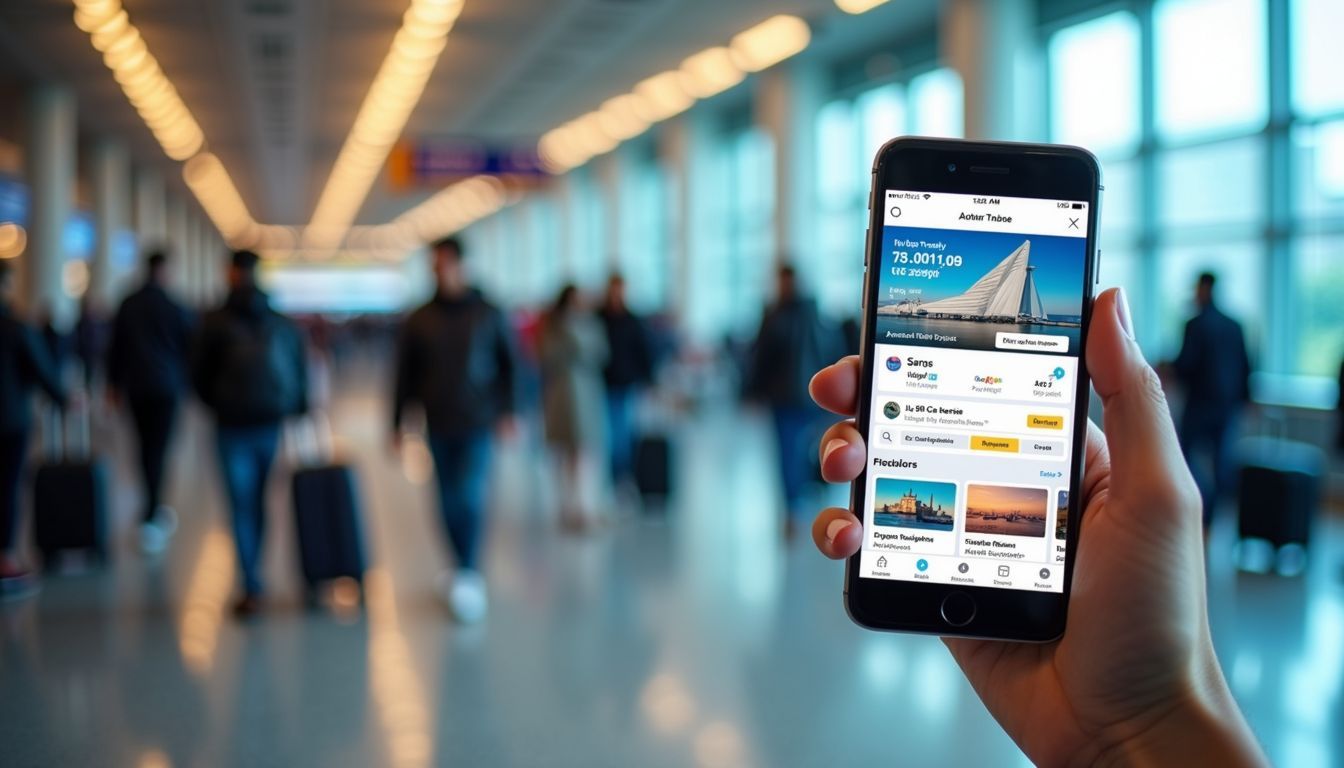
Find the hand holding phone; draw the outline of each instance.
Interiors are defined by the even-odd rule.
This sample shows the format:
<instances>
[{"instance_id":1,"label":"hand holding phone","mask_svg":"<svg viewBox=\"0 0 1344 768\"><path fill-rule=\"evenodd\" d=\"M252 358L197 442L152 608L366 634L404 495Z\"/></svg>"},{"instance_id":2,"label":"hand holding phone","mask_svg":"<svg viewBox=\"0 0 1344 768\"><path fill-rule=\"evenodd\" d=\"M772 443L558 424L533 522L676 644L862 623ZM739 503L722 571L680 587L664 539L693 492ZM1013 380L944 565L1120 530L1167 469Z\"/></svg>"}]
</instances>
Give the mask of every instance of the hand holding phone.
<instances>
[{"instance_id":1,"label":"hand holding phone","mask_svg":"<svg viewBox=\"0 0 1344 768\"><path fill-rule=\"evenodd\" d=\"M1165 764L1257 765L1264 760L1230 694L1213 653L1204 603L1203 558L1199 496L1182 458L1159 383L1130 336L1127 305L1116 289L1097 298L1089 337L1087 365L1107 415L1106 433L1089 424L1085 473L1080 492L1084 522L1078 548L1067 631L1059 642L1047 645L950 638L946 644L993 716L1038 765L1063 764L1110 755ZM832 426L821 441L823 475L830 482L849 482L863 472L867 450L853 424L845 420ZM860 387L859 358L850 357L820 372L812 382L812 395L821 406L844 416L856 414ZM826 556L837 559L852 558L863 542L862 522L847 509L823 510L813 524L814 542Z\"/></svg>"}]
</instances>

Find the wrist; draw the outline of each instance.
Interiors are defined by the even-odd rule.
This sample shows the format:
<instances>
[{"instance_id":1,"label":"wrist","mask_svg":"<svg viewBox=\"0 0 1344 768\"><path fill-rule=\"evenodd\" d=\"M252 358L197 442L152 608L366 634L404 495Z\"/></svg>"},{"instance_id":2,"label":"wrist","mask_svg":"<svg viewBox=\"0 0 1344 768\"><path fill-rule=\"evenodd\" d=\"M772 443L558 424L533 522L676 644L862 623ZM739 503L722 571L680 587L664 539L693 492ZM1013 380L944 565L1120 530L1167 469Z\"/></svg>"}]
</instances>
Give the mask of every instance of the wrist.
<instances>
[{"instance_id":1,"label":"wrist","mask_svg":"<svg viewBox=\"0 0 1344 768\"><path fill-rule=\"evenodd\" d=\"M1215 672L1215 679L1207 686L1193 685L1155 713L1155 717L1142 723L1115 726L1116 737L1104 739L1095 766L1159 766L1218 765L1233 768L1269 765L1219 672Z\"/></svg>"}]
</instances>

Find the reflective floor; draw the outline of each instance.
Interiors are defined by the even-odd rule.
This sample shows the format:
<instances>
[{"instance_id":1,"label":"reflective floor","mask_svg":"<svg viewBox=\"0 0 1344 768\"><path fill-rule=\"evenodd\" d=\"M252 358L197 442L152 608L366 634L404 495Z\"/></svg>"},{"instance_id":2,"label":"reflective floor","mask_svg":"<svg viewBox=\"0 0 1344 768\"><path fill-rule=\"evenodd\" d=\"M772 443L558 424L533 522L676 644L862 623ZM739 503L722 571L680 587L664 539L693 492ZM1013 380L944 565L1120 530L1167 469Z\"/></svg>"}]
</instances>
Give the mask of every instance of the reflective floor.
<instances>
[{"instance_id":1,"label":"reflective floor","mask_svg":"<svg viewBox=\"0 0 1344 768\"><path fill-rule=\"evenodd\" d=\"M427 494L428 459L414 446L400 463L382 450L384 405L371 390L345 392L332 410L336 430L360 464L374 568L367 582L367 610L307 611L301 606L283 471L276 477L268 562L276 603L263 621L239 626L226 613L234 582L233 556L201 420L193 415L177 445L172 500L183 520L173 548L160 563L146 562L124 541L111 570L50 576L36 599L0 606L0 741L3 765L248 766L634 766L1021 765L1027 761L985 713L936 639L867 633L850 625L839 604L841 567L816 556L805 541L786 548L778 541L767 431L758 416L735 414L693 419L679 435L679 493L665 519L628 510L612 527L584 539L557 533L548 508L544 467L526 439L500 453L488 560L493 610L483 627L453 626L432 592L445 555ZM1236 573L1225 555L1211 560L1211 603L1219 654L1253 726L1277 764L1306 768L1344 764L1344 587L1341 583L1344 528L1328 522L1304 577L1291 579ZM104 430L109 453L127 457L127 438L120 427ZM124 531L136 495L128 489L115 499ZM1223 551L1229 531L1216 534L1213 548Z\"/></svg>"}]
</instances>

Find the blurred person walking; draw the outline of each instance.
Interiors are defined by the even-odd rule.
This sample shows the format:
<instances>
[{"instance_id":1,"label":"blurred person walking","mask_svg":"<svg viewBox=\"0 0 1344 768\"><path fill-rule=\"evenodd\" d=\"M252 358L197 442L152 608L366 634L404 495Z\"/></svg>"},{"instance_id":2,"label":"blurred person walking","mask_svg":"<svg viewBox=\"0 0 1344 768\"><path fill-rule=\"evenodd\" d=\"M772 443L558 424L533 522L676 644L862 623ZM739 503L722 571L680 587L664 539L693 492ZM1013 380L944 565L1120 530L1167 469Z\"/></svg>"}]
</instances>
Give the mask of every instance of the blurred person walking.
<instances>
[{"instance_id":1,"label":"blurred person walking","mask_svg":"<svg viewBox=\"0 0 1344 768\"><path fill-rule=\"evenodd\" d=\"M649 333L643 318L632 312L627 306L625 281L621 275L615 274L608 279L603 303L598 312L605 334L609 355L603 373L606 390L606 404L610 473L614 488L634 486L633 454L635 445L634 412L639 391L653 380L653 362Z\"/></svg>"},{"instance_id":2,"label":"blurred person walking","mask_svg":"<svg viewBox=\"0 0 1344 768\"><path fill-rule=\"evenodd\" d=\"M67 397L48 349L35 329L30 328L17 317L12 307L14 275L9 263L0 261L0 599L24 596L35 591L36 583L18 556L16 539L19 519L19 487L24 477L32 419L31 395L35 387L43 389L59 408L64 409Z\"/></svg>"},{"instance_id":3,"label":"blurred person walking","mask_svg":"<svg viewBox=\"0 0 1344 768\"><path fill-rule=\"evenodd\" d=\"M443 525L457 570L442 573L437 584L441 595L458 621L470 624L484 619L488 605L486 587L480 564L493 429L506 437L515 432L517 366L512 335L505 315L470 284L465 270L463 245L455 238L447 238L432 245L437 288L434 297L408 317L399 331L393 400L392 435L393 450L400 450L406 408L417 403L424 412L429 449L434 463L438 502Z\"/></svg>"},{"instance_id":4,"label":"blurred person walking","mask_svg":"<svg viewBox=\"0 0 1344 768\"><path fill-rule=\"evenodd\" d=\"M177 526L176 513L162 503L167 450L188 381L188 363L194 323L189 311L168 294L168 254L158 250L147 256L144 283L122 301L114 317L106 364L109 401L115 405L124 401L130 412L138 444L139 466L144 495L139 533L141 550L146 554L162 553Z\"/></svg>"},{"instance_id":5,"label":"blurred person walking","mask_svg":"<svg viewBox=\"0 0 1344 768\"><path fill-rule=\"evenodd\" d=\"M765 311L748 364L745 391L747 398L765 403L771 412L778 449L778 463L785 501L784 535L787 541L794 537L799 521L810 512L809 491L820 482L813 460L824 423L824 414L813 402L808 389L812 375L821 368L833 362L841 355L843 343L839 330L822 318L815 300L801 292L794 268L785 264L777 269L775 300Z\"/></svg>"},{"instance_id":6,"label":"blurred person walking","mask_svg":"<svg viewBox=\"0 0 1344 768\"><path fill-rule=\"evenodd\" d=\"M1206 525L1210 522L1215 506L1231 489L1233 482L1229 445L1241 410L1249 400L1250 361L1241 324L1221 311L1215 301L1216 275L1205 271L1198 278L1195 290L1196 315L1186 323L1181 350L1172 367L1185 392L1185 402L1178 428L1179 441L1191 470L1197 481L1203 502L1203 518ZM1210 462L1212 477L1199 464L1206 453Z\"/></svg>"},{"instance_id":7,"label":"blurred person walking","mask_svg":"<svg viewBox=\"0 0 1344 768\"><path fill-rule=\"evenodd\" d=\"M604 404L603 370L609 359L607 340L601 325L584 308L576 286L565 285L543 319L539 344L545 436L558 461L561 524L572 530L582 530L602 521L601 505L606 500L605 483L598 483L592 465L594 458L603 455L607 440Z\"/></svg>"},{"instance_id":8,"label":"blurred person walking","mask_svg":"<svg viewBox=\"0 0 1344 768\"><path fill-rule=\"evenodd\" d=\"M214 413L220 470L232 513L233 530L242 580L242 594L234 606L235 614L244 618L261 610L264 591L260 570L264 538L266 482L277 452L283 419L307 412L307 378L305 345L297 325L271 308L267 297L256 284L259 257L251 251L236 251L231 256L227 278L229 291L222 306L205 315L192 347L190 369L193 387L204 404Z\"/></svg>"}]
</instances>

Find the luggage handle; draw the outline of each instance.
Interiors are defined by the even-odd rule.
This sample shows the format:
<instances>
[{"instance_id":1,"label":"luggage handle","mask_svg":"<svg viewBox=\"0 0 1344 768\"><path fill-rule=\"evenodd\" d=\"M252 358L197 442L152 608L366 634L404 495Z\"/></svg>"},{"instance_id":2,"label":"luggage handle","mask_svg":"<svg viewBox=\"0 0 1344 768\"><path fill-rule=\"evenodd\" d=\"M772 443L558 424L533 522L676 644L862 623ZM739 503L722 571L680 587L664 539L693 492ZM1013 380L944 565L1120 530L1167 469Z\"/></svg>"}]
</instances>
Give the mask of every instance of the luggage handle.
<instances>
[{"instance_id":1,"label":"luggage handle","mask_svg":"<svg viewBox=\"0 0 1344 768\"><path fill-rule=\"evenodd\" d=\"M47 423L44 429L47 436L47 456L50 461L69 461L80 458L88 459L92 456L91 437L91 406L71 403L64 410L52 402L47 410Z\"/></svg>"},{"instance_id":2,"label":"luggage handle","mask_svg":"<svg viewBox=\"0 0 1344 768\"><path fill-rule=\"evenodd\" d=\"M309 466L332 462L334 455L334 439L331 424L325 413L315 410L307 415L295 420L288 431L290 451L295 463L300 466Z\"/></svg>"}]
</instances>

